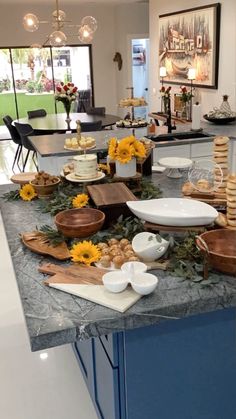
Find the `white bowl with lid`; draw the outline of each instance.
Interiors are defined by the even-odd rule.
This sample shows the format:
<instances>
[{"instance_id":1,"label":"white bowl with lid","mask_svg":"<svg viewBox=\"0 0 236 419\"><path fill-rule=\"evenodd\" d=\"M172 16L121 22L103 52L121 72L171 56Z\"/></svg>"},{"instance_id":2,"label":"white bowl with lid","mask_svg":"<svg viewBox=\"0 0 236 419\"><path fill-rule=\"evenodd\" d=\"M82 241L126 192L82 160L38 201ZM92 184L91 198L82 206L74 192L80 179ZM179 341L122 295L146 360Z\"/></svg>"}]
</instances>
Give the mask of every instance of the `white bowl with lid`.
<instances>
[{"instance_id":1,"label":"white bowl with lid","mask_svg":"<svg viewBox=\"0 0 236 419\"><path fill-rule=\"evenodd\" d=\"M135 235L132 241L132 246L135 253L138 256L145 262L151 262L156 260L160 258L168 250L169 242L158 235L160 238L160 242L157 238L157 234L146 232L142 232Z\"/></svg>"}]
</instances>

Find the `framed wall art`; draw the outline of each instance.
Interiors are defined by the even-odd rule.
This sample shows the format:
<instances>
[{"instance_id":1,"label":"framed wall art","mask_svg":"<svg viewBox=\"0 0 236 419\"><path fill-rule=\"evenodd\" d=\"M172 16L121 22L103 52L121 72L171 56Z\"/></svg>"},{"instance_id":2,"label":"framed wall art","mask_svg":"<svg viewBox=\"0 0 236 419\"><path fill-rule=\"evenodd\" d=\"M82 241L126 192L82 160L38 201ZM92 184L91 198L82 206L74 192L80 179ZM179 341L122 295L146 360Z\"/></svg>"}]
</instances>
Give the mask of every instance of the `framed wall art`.
<instances>
[{"instance_id":1,"label":"framed wall art","mask_svg":"<svg viewBox=\"0 0 236 419\"><path fill-rule=\"evenodd\" d=\"M165 83L180 84L187 85L191 83L188 79L188 72L190 68L194 68L196 72L195 80L193 82L193 86L216 89L218 84L219 39L220 35L220 3L219 3L159 16L159 67L166 67L167 75L164 80Z\"/></svg>"}]
</instances>

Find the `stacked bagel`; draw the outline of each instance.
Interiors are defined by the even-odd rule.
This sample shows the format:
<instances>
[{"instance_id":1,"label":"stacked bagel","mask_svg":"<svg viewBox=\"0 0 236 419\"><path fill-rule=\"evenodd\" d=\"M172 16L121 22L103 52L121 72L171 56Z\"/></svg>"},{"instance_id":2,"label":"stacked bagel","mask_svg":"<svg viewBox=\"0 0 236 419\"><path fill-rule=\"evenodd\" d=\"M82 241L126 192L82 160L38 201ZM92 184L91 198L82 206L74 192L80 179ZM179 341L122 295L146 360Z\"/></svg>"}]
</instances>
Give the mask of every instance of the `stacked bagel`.
<instances>
[{"instance_id":1,"label":"stacked bagel","mask_svg":"<svg viewBox=\"0 0 236 419\"><path fill-rule=\"evenodd\" d=\"M220 194L225 194L227 185L228 169L228 148L229 138L225 136L217 136L214 140L214 144L213 155L214 161L220 168L216 166L214 171L214 175L215 185L219 185L217 188L217 193ZM222 184L221 181L221 177L222 179ZM223 175L223 179L222 177L222 173Z\"/></svg>"},{"instance_id":2,"label":"stacked bagel","mask_svg":"<svg viewBox=\"0 0 236 419\"><path fill-rule=\"evenodd\" d=\"M231 228L235 228L236 230L236 174L232 174L228 176L226 192L227 204L227 223Z\"/></svg>"}]
</instances>

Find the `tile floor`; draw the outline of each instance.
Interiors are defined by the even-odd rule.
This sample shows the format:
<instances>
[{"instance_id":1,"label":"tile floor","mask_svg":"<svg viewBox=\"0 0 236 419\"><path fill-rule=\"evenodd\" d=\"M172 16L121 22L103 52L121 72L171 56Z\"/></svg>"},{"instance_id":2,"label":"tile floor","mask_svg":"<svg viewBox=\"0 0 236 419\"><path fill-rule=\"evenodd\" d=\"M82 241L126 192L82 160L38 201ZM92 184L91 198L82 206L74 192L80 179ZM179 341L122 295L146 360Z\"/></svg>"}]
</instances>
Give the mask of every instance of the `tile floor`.
<instances>
[{"instance_id":1,"label":"tile floor","mask_svg":"<svg viewBox=\"0 0 236 419\"><path fill-rule=\"evenodd\" d=\"M97 419L97 417L78 365L76 361L70 344L45 351L31 353L26 328L19 296L1 217L0 215L0 419ZM9 141L0 141L0 184L10 183L11 169L14 153L14 145Z\"/></svg>"}]
</instances>

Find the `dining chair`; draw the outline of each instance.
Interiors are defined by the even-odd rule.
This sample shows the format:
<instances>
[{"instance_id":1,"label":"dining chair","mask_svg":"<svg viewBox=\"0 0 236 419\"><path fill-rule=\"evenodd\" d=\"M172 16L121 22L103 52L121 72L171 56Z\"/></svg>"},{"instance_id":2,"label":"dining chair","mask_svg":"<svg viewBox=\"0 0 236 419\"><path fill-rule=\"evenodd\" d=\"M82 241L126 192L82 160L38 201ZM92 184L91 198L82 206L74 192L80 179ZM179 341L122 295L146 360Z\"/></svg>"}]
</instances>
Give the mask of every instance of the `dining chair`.
<instances>
[{"instance_id":1,"label":"dining chair","mask_svg":"<svg viewBox=\"0 0 236 419\"><path fill-rule=\"evenodd\" d=\"M93 122L82 122L80 123L81 127L81 132L85 132L100 131L102 128L102 121L100 120Z\"/></svg>"},{"instance_id":2,"label":"dining chair","mask_svg":"<svg viewBox=\"0 0 236 419\"><path fill-rule=\"evenodd\" d=\"M88 107L86 111L88 113L86 114L93 115L99 115L104 116L106 111L106 108L104 107Z\"/></svg>"},{"instance_id":3,"label":"dining chair","mask_svg":"<svg viewBox=\"0 0 236 419\"><path fill-rule=\"evenodd\" d=\"M22 146L27 150L27 153L25 158L23 162L23 168L22 170L24 173L26 165L31 151L33 152L32 157L33 162L38 172L38 167L36 161L35 162L36 151L35 149L28 138L29 135L34 135L34 131L31 125L15 122L15 126L17 131L20 136L22 142Z\"/></svg>"},{"instance_id":4,"label":"dining chair","mask_svg":"<svg viewBox=\"0 0 236 419\"><path fill-rule=\"evenodd\" d=\"M28 118L29 119L40 117L43 117L47 115L47 113L45 109L38 109L34 110L28 111L27 110Z\"/></svg>"},{"instance_id":5,"label":"dining chair","mask_svg":"<svg viewBox=\"0 0 236 419\"><path fill-rule=\"evenodd\" d=\"M13 120L10 115L6 115L4 118L3 116L3 120L10 134L11 138L13 141L17 146L17 147L14 158L12 168L13 173L15 164L17 164L18 167L21 173L22 170L19 164L20 158L22 154L22 143L21 138L19 134L14 125L12 125Z\"/></svg>"},{"instance_id":6,"label":"dining chair","mask_svg":"<svg viewBox=\"0 0 236 419\"><path fill-rule=\"evenodd\" d=\"M79 94L77 102L77 109L74 111L79 113L83 112L86 112L89 107L91 107L91 91L89 90L79 90Z\"/></svg>"}]
</instances>

